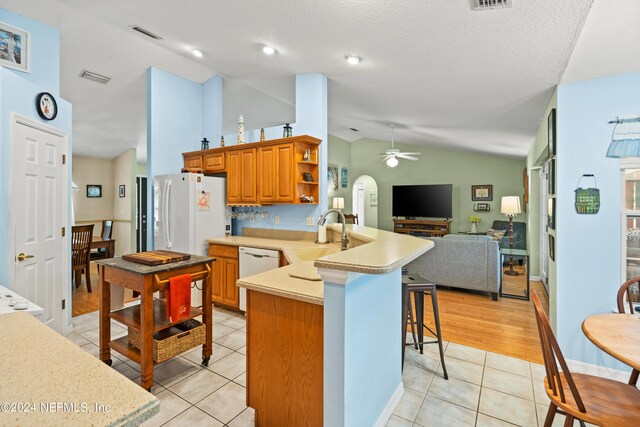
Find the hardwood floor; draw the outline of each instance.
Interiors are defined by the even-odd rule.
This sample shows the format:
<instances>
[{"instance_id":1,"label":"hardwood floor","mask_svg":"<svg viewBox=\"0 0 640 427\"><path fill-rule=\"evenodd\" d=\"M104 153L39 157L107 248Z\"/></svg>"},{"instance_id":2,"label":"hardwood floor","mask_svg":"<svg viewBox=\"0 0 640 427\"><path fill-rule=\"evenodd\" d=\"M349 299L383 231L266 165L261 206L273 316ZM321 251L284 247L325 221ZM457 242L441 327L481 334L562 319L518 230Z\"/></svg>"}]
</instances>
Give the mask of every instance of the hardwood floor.
<instances>
[{"instance_id":1,"label":"hardwood floor","mask_svg":"<svg viewBox=\"0 0 640 427\"><path fill-rule=\"evenodd\" d=\"M531 301L503 298L493 302L487 294L477 294L462 290L442 288L438 287L438 297L441 326L444 340L534 362L543 363L533 305ZM548 299L541 283L532 281L531 290L536 291L548 313ZM427 297L425 303L425 320L428 325L433 325L431 303ZM522 268L513 268L517 270Z\"/></svg>"},{"instance_id":2,"label":"hardwood floor","mask_svg":"<svg viewBox=\"0 0 640 427\"><path fill-rule=\"evenodd\" d=\"M93 312L99 310L99 278L95 263L91 262L90 271L92 290L91 294L87 290L84 274L82 277L82 281L79 288L72 287L72 317ZM125 290L125 302L133 300L130 290Z\"/></svg>"}]
</instances>

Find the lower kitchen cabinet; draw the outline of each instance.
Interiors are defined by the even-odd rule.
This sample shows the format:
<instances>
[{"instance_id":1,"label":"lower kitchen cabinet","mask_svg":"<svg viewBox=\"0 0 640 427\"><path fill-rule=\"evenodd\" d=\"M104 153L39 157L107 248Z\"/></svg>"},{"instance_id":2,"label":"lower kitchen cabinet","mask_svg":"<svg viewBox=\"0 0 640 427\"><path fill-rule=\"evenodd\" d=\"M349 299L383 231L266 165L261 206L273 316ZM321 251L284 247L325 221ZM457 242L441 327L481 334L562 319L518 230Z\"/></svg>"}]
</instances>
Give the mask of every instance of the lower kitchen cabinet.
<instances>
[{"instance_id":1,"label":"lower kitchen cabinet","mask_svg":"<svg viewBox=\"0 0 640 427\"><path fill-rule=\"evenodd\" d=\"M236 246L214 244L210 244L209 249L209 256L217 258L213 268L213 287L212 298L213 302L227 306L235 309L239 309L239 291L236 285L239 275L238 250Z\"/></svg>"}]
</instances>

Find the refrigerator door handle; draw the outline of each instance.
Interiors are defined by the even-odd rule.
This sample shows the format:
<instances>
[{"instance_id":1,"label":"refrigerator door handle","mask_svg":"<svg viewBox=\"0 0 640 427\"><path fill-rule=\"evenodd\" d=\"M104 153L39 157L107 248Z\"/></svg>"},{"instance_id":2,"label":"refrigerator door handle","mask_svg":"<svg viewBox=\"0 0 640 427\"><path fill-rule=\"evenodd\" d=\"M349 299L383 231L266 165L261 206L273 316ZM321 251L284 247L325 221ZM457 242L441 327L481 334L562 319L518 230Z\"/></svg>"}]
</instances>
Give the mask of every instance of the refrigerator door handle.
<instances>
[{"instance_id":1,"label":"refrigerator door handle","mask_svg":"<svg viewBox=\"0 0 640 427\"><path fill-rule=\"evenodd\" d=\"M169 179L166 184L165 205L165 225L166 241L167 249L171 249L172 245L170 233L170 204L171 190L172 184Z\"/></svg>"}]
</instances>

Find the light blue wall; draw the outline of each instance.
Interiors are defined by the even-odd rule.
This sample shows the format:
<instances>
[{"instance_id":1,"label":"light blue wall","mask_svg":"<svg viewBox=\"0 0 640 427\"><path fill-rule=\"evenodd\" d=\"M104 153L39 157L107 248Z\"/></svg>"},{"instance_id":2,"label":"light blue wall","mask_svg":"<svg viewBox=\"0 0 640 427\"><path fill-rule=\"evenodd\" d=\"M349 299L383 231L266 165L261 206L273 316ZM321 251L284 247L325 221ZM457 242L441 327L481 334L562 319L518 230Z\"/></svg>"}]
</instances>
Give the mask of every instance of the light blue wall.
<instances>
[{"instance_id":1,"label":"light blue wall","mask_svg":"<svg viewBox=\"0 0 640 427\"><path fill-rule=\"evenodd\" d=\"M332 283L325 278L324 309L325 346L324 351L325 368L324 379L324 426L368 427L374 425L402 382L401 363L401 335L400 331L401 309L401 273L399 269L386 275L362 275L346 285Z\"/></svg>"},{"instance_id":2,"label":"light blue wall","mask_svg":"<svg viewBox=\"0 0 640 427\"><path fill-rule=\"evenodd\" d=\"M202 86L202 136L207 138L210 142L210 149L218 146L222 133L222 110L223 106L222 89L223 80L221 76L215 76L206 81ZM199 149L200 145L193 148Z\"/></svg>"},{"instance_id":3,"label":"light blue wall","mask_svg":"<svg viewBox=\"0 0 640 427\"><path fill-rule=\"evenodd\" d=\"M581 322L591 314L611 312L616 306L616 293L623 280L621 276L621 209L622 205L621 178L619 160L604 157L611 139L613 127L607 122L619 115L640 113L640 73L626 74L558 86L557 129L557 227L556 248L557 336L566 358L602 365L621 367L586 339L581 330ZM574 206L574 191L581 174L595 174L600 192L601 206L597 215L577 215Z\"/></svg>"},{"instance_id":4,"label":"light blue wall","mask_svg":"<svg viewBox=\"0 0 640 427\"><path fill-rule=\"evenodd\" d=\"M4 22L8 24L30 33L30 72L26 73L21 71L10 69L5 69L10 73L15 74L41 88L41 91L46 91L51 93L58 99L60 84L60 35L58 30L27 18L0 8L0 21Z\"/></svg>"},{"instance_id":5,"label":"light blue wall","mask_svg":"<svg viewBox=\"0 0 640 427\"><path fill-rule=\"evenodd\" d=\"M63 130L69 134L69 153L71 149L72 108L70 103L60 98L59 93L59 32L52 28L0 9L0 20L9 24L31 32L31 74L0 67L0 243L0 284L9 285L9 274L13 257L10 253L10 229L9 206L11 194L10 182L10 152L9 129L10 112L14 112L44 123L35 110L35 100L38 93L48 91L56 97L59 111L55 120L46 122L50 126ZM71 167L69 167L69 185L71 185Z\"/></svg>"}]
</instances>

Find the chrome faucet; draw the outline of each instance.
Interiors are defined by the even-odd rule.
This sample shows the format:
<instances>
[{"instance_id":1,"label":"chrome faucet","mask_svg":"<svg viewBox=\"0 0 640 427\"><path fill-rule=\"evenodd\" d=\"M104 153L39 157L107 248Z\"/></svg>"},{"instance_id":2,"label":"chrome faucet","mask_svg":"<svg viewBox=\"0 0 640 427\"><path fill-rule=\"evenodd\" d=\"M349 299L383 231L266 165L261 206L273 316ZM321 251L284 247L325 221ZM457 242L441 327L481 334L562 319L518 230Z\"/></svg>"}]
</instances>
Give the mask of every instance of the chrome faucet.
<instances>
[{"instance_id":1,"label":"chrome faucet","mask_svg":"<svg viewBox=\"0 0 640 427\"><path fill-rule=\"evenodd\" d=\"M319 226L324 225L327 215L332 212L336 212L340 219L342 224L341 245L341 251L347 250L347 248L349 241L346 235L346 227L344 214L340 210L336 209L329 209L320 216L318 223Z\"/></svg>"}]
</instances>

